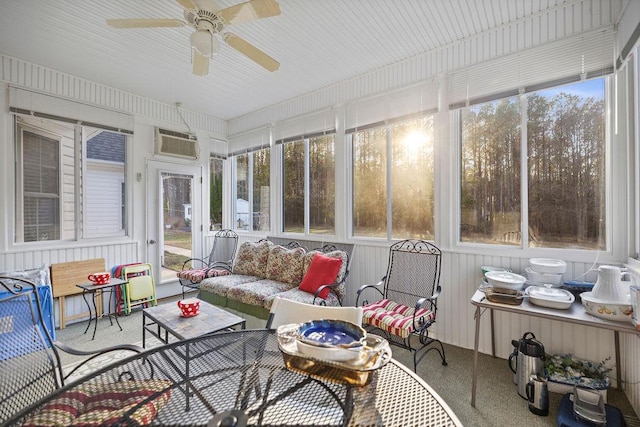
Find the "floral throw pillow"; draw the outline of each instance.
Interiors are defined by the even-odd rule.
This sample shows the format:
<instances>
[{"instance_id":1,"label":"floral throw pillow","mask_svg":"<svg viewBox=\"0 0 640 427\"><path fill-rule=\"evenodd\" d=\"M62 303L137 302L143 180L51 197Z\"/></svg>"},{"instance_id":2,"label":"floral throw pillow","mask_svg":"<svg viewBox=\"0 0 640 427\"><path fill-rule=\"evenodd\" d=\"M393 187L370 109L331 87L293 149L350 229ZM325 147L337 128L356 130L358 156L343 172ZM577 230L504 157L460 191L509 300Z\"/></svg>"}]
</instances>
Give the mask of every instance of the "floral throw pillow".
<instances>
[{"instance_id":1,"label":"floral throw pillow","mask_svg":"<svg viewBox=\"0 0 640 427\"><path fill-rule=\"evenodd\" d=\"M236 256L233 273L243 275L256 276L264 278L269 254L269 250L272 245L271 242L264 241L255 243L251 242L246 242L241 245Z\"/></svg>"},{"instance_id":2,"label":"floral throw pillow","mask_svg":"<svg viewBox=\"0 0 640 427\"><path fill-rule=\"evenodd\" d=\"M305 249L300 247L292 249L287 249L281 246L273 246L270 250L267 264L266 275L267 279L273 280L297 286L302 279L305 253Z\"/></svg>"}]
</instances>

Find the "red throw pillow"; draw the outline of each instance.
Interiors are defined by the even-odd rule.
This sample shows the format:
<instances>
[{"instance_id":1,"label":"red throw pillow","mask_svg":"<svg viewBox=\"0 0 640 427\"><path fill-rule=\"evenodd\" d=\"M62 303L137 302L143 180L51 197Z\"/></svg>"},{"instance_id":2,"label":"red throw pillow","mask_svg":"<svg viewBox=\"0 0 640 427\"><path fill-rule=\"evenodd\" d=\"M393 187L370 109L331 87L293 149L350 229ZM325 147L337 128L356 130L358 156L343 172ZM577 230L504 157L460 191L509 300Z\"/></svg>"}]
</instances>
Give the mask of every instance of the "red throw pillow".
<instances>
[{"instance_id":1,"label":"red throw pillow","mask_svg":"<svg viewBox=\"0 0 640 427\"><path fill-rule=\"evenodd\" d=\"M316 252L299 287L301 290L315 294L319 287L323 285L329 285L334 283L338 274L342 263L342 259L329 257ZM321 291L319 296L323 299L327 299L330 289L326 288Z\"/></svg>"}]
</instances>

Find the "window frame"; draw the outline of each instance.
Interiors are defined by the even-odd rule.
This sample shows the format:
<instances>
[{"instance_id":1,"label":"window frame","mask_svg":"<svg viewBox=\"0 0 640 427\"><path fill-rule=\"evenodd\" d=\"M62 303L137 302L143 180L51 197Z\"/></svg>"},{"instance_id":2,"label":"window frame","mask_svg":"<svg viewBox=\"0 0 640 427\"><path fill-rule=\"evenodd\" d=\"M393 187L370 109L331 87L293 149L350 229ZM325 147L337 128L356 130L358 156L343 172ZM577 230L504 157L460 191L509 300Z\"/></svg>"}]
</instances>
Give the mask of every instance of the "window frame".
<instances>
[{"instance_id":1,"label":"window frame","mask_svg":"<svg viewBox=\"0 0 640 427\"><path fill-rule=\"evenodd\" d=\"M215 228L213 228L215 224L220 224L220 229L225 228L225 215L227 207L225 201L225 195L227 192L225 185L228 180L226 172L227 164L227 158L210 152L208 164L208 177L209 181L208 186L208 193L210 198L212 193L211 182L213 172L212 163L214 161L221 163L221 171L220 178L222 182L221 203L221 217L219 223L211 223L212 216L211 207L211 201L210 199L207 208L209 222L207 232L212 235L219 230Z\"/></svg>"},{"instance_id":2,"label":"window frame","mask_svg":"<svg viewBox=\"0 0 640 427\"><path fill-rule=\"evenodd\" d=\"M31 247L35 245L42 246L62 246L85 242L130 240L129 226L133 212L132 208L130 190L129 173L131 166L130 158L132 133L101 126L97 124L88 125L78 124L76 120L68 119L61 117L45 117L41 119L52 127L71 123L73 127L73 191L74 197L73 206L74 220L75 224L73 237L65 238L63 230L64 215L63 206L66 202L63 195L63 162L62 141L63 137L52 130L35 126L31 123L20 123L19 117L30 117L20 113L13 112L10 117L13 122L12 128L11 141L13 157L15 161L10 173L12 177L16 182L12 187L11 198L16 204L9 217L11 229L8 239L9 248ZM46 240L24 241L24 222L20 219L24 214L23 159L18 147L22 144L21 128L26 128L31 132L37 133L59 141L60 147L59 162L58 166L60 199L59 208L60 238L56 240ZM84 128L97 129L121 134L125 136L123 175L124 179L117 188L120 193L119 203L124 202L125 206L118 206L118 220L123 222L121 231L115 233L85 237L81 221L85 220L86 187L83 181L86 176L87 169L86 162L86 142L84 138ZM31 116L41 117L40 113L35 113Z\"/></svg>"},{"instance_id":3,"label":"window frame","mask_svg":"<svg viewBox=\"0 0 640 427\"><path fill-rule=\"evenodd\" d=\"M261 232L271 232L273 225L273 207L272 200L273 187L272 183L273 157L273 150L269 147L262 146L254 150L231 154L229 158L231 161L231 213L231 227L234 231L242 233ZM254 153L267 149L269 153L269 206L269 221L267 222L269 226L267 230L254 230L254 221L255 217L253 204L254 194ZM238 227L238 221L236 218L238 214L237 207L238 170L237 165L237 160L239 156L247 155L247 183L248 205L248 218L247 227L242 229Z\"/></svg>"},{"instance_id":4,"label":"window frame","mask_svg":"<svg viewBox=\"0 0 640 427\"><path fill-rule=\"evenodd\" d=\"M430 117L432 121L432 139L433 161L432 179L433 209L432 213L433 235L423 239L435 242L439 234L438 211L438 188L439 184L437 158L438 149L436 140L438 111L437 110L426 110L418 113L387 120L382 123L377 123L367 126L351 129L345 134L348 150L347 162L350 170L348 178L348 195L349 199L348 214L348 234L350 239L368 241L395 241L418 237L394 237L393 218L393 182L392 177L394 173L393 156L393 126L399 124L412 121L426 119ZM354 136L357 132L385 128L385 167L386 203L385 210L386 214L385 237L367 235L354 235L355 200L354 155Z\"/></svg>"},{"instance_id":5,"label":"window frame","mask_svg":"<svg viewBox=\"0 0 640 427\"><path fill-rule=\"evenodd\" d=\"M24 244L34 244L42 240L28 241L24 241L25 217L24 207L25 199L24 170L24 134L27 132L57 141L58 157L58 164L56 170L58 177L57 199L58 201L58 225L59 230L58 234L62 237L62 222L63 218L62 209L64 201L62 194L62 181L61 177L62 171L62 137L54 133L44 129L40 129L26 123L19 123L16 119L15 124L15 136L14 140L15 160L15 168L14 175L16 182L15 189L16 193L14 198L15 202L15 221L13 221L15 229L11 240L13 244L21 245ZM64 240L59 238L55 240L47 240L45 241L59 242Z\"/></svg>"},{"instance_id":6,"label":"window frame","mask_svg":"<svg viewBox=\"0 0 640 427\"><path fill-rule=\"evenodd\" d=\"M461 161L462 139L462 110L471 106L468 105L451 110L451 133L454 147L456 182L452 192L455 198L455 222L452 228L452 237L453 247L463 251L474 250L481 250L486 253L503 253L505 249L520 251L528 256L538 256L555 257L567 260L584 260L585 255L596 254L596 262L618 258L622 252L620 244L624 239L616 237L623 232L624 220L626 213L619 203L613 202L613 189L622 184L626 186L624 168L613 169L613 163L623 157L625 148L620 144L612 145L614 130L612 125L615 108L615 94L614 75L609 74L595 77L604 79L604 112L605 185L604 207L606 220L605 231L605 249L599 249L543 247L533 247L528 245L529 232L528 203L529 198L528 189L527 123L528 115L526 93L522 92L518 95L521 109L521 225L521 242L518 246L498 244L461 241L461 180L462 168ZM566 86L567 84L556 86L542 84L530 93ZM495 99L484 99L482 103L502 100L503 96Z\"/></svg>"},{"instance_id":7,"label":"window frame","mask_svg":"<svg viewBox=\"0 0 640 427\"><path fill-rule=\"evenodd\" d=\"M279 149L278 158L280 163L281 179L279 183L281 190L281 220L279 228L281 233L285 234L311 236L335 236L338 225L336 221L337 198L336 189L337 180L336 157L336 142L337 134L334 130L315 134L289 138L278 142ZM311 142L317 138L325 138L329 136L332 136L333 152L334 186L333 190L334 206L334 216L333 231L325 233L311 233L311 206L310 202L311 198L311 161L310 156L311 150L310 146ZM285 171L285 144L298 144L303 142L304 184L303 182L304 196L303 205L304 211L303 215L304 219L303 233L285 230L285 180L286 176Z\"/></svg>"}]
</instances>

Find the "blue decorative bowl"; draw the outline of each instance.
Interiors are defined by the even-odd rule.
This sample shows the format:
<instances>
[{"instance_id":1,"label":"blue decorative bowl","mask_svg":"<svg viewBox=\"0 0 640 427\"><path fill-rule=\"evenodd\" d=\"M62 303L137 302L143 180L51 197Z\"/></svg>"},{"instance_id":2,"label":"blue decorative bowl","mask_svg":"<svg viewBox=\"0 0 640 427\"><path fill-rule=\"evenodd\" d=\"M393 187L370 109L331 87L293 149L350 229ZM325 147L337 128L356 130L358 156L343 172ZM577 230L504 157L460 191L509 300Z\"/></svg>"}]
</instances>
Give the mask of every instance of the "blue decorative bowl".
<instances>
[{"instance_id":1,"label":"blue decorative bowl","mask_svg":"<svg viewBox=\"0 0 640 427\"><path fill-rule=\"evenodd\" d=\"M349 322L337 320L313 320L299 325L297 340L298 350L302 353L315 358L336 361L341 361L354 359L358 357L365 344L366 338L366 331L359 326Z\"/></svg>"}]
</instances>

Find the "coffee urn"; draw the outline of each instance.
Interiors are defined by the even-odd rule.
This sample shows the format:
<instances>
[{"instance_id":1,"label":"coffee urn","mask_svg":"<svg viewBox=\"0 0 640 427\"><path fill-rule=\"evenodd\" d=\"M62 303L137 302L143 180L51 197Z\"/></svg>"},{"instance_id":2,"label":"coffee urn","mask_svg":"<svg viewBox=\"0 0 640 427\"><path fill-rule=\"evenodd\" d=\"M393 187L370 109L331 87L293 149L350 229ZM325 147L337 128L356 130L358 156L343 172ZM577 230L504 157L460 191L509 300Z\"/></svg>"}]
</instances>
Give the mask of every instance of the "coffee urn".
<instances>
[{"instance_id":1,"label":"coffee urn","mask_svg":"<svg viewBox=\"0 0 640 427\"><path fill-rule=\"evenodd\" d=\"M514 347L514 351L509 358L509 366L514 375L514 381L517 385L518 393L521 397L527 399L527 386L532 376L544 376L544 359L545 355L544 346L535 337L534 333L526 332L520 340L511 340Z\"/></svg>"}]
</instances>

